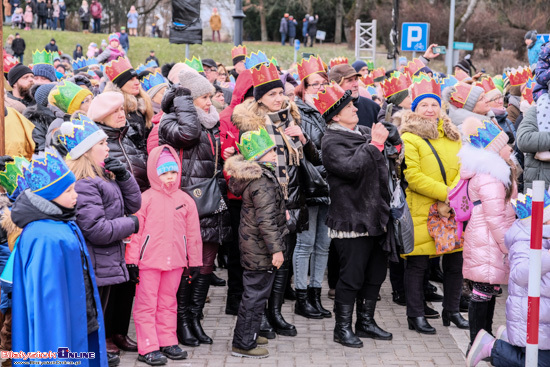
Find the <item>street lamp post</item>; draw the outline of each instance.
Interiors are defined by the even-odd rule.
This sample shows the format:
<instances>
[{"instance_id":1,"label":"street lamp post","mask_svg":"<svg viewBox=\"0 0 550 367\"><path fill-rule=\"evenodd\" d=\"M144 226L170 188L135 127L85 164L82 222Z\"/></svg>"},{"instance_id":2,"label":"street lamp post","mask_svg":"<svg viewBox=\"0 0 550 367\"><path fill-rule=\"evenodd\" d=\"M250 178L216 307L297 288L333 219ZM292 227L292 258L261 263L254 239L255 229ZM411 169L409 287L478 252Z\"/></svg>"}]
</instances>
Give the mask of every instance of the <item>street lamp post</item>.
<instances>
[{"instance_id":1,"label":"street lamp post","mask_svg":"<svg viewBox=\"0 0 550 367\"><path fill-rule=\"evenodd\" d=\"M234 45L237 46L243 44L243 20L246 16L242 9L242 0L235 0L235 11L233 15L234 23Z\"/></svg>"},{"instance_id":2,"label":"street lamp post","mask_svg":"<svg viewBox=\"0 0 550 367\"><path fill-rule=\"evenodd\" d=\"M454 55L454 34L455 12L455 0L451 0L450 9L449 30L449 34L447 52L447 59L446 57L447 65L447 75L452 75L452 71Z\"/></svg>"}]
</instances>

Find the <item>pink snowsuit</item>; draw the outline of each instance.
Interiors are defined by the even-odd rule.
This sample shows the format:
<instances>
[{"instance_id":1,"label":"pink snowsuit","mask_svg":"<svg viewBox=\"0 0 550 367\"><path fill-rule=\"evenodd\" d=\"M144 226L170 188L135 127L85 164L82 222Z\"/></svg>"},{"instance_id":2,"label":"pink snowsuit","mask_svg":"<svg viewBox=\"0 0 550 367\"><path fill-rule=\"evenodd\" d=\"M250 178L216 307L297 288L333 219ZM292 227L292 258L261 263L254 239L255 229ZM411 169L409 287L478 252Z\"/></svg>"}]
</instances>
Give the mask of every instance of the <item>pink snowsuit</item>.
<instances>
[{"instance_id":1,"label":"pink snowsuit","mask_svg":"<svg viewBox=\"0 0 550 367\"><path fill-rule=\"evenodd\" d=\"M195 203L191 197L179 189L181 178L181 163L175 150L166 144L152 150L148 160L147 168L151 188L143 193L142 206L137 215L140 225L139 232L133 236L126 250L126 263L139 265L140 281L136 288L136 292L133 313L136 329L139 354L144 355L165 346L178 345L176 332L177 318L177 302L176 295L184 268L202 266L202 244L199 217ZM180 169L178 177L170 187L163 185L157 173L157 162L163 149L169 149Z\"/></svg>"}]
</instances>

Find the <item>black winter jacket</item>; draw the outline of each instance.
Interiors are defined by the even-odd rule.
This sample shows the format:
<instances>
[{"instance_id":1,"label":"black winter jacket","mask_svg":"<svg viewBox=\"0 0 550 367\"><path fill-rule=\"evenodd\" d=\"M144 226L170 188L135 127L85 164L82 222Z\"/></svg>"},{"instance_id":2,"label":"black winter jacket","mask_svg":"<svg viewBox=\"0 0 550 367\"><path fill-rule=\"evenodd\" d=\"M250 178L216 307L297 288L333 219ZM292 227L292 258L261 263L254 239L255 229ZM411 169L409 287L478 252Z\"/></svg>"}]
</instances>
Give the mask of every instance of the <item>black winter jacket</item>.
<instances>
[{"instance_id":1,"label":"black winter jacket","mask_svg":"<svg viewBox=\"0 0 550 367\"><path fill-rule=\"evenodd\" d=\"M50 124L58 117L50 109L41 105L36 104L26 108L23 112L23 115L32 122L35 126L32 132L32 137L35 143L35 154L37 154L44 151L46 146L46 137Z\"/></svg>"},{"instance_id":2,"label":"black winter jacket","mask_svg":"<svg viewBox=\"0 0 550 367\"><path fill-rule=\"evenodd\" d=\"M46 17L47 15L47 6L46 2L42 1L44 2L39 2L37 6L37 15L40 16Z\"/></svg>"},{"instance_id":3,"label":"black winter jacket","mask_svg":"<svg viewBox=\"0 0 550 367\"><path fill-rule=\"evenodd\" d=\"M358 109L357 114L359 117L359 125L362 125L371 128L373 123L377 122L380 109L380 106L371 100L367 98L359 96L357 99L353 101L355 107Z\"/></svg>"},{"instance_id":4,"label":"black winter jacket","mask_svg":"<svg viewBox=\"0 0 550 367\"><path fill-rule=\"evenodd\" d=\"M26 45L24 39L22 38L17 38L13 40L12 45L12 49L14 53L14 55L20 55L24 54L25 48L26 50Z\"/></svg>"}]
</instances>

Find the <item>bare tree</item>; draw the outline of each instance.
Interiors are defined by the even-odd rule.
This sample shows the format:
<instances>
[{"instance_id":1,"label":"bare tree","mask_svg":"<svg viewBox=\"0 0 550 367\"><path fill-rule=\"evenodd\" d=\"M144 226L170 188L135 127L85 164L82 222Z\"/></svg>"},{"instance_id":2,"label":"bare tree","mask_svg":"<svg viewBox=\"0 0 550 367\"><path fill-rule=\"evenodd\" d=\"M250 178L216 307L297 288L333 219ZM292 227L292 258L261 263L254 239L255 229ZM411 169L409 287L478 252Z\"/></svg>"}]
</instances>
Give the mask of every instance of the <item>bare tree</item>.
<instances>
[{"instance_id":1,"label":"bare tree","mask_svg":"<svg viewBox=\"0 0 550 367\"><path fill-rule=\"evenodd\" d=\"M335 43L338 44L342 43L342 31L343 19L344 11L343 0L337 0L336 9L335 30Z\"/></svg>"},{"instance_id":2,"label":"bare tree","mask_svg":"<svg viewBox=\"0 0 550 367\"><path fill-rule=\"evenodd\" d=\"M468 5L464 13L459 19L458 24L455 24L455 31L462 28L468 21L472 15L473 15L475 10L478 3L478 0L468 0Z\"/></svg>"}]
</instances>

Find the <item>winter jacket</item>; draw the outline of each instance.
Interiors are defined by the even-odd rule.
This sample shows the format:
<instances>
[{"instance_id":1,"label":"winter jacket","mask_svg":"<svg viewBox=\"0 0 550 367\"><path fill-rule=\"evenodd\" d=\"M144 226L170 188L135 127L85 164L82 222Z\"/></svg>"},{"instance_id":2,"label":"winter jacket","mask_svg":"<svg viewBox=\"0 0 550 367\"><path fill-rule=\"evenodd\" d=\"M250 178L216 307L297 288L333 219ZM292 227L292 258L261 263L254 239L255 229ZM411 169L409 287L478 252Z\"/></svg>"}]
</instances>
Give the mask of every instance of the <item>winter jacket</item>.
<instances>
[{"instance_id":1,"label":"winter jacket","mask_svg":"<svg viewBox=\"0 0 550 367\"><path fill-rule=\"evenodd\" d=\"M517 135L517 144L519 149L523 152L525 157L523 177L524 177L524 189L532 188L532 182L536 180L541 180L545 181L547 189L550 183L550 162L540 161L535 158L535 154L540 151L550 151L550 132L539 132L536 114L536 106L533 106L526 112L522 121L518 128Z\"/></svg>"},{"instance_id":2,"label":"winter jacket","mask_svg":"<svg viewBox=\"0 0 550 367\"><path fill-rule=\"evenodd\" d=\"M508 280L509 267L507 255L508 251L504 243L505 234L515 220L515 212L511 202L505 202L506 187L510 185L510 167L497 153L482 149L475 148L468 144L464 144L458 155L461 163L460 178L469 179L468 190L469 199L473 202L480 201L481 203L473 207L471 217L466 228L463 253L463 274L465 278L473 281L494 284L507 284ZM514 182L514 191L512 198L517 197L517 190Z\"/></svg>"},{"instance_id":3,"label":"winter jacket","mask_svg":"<svg viewBox=\"0 0 550 367\"><path fill-rule=\"evenodd\" d=\"M82 7L80 7L78 12L81 22L89 22L90 20L90 14L88 10Z\"/></svg>"},{"instance_id":4,"label":"winter jacket","mask_svg":"<svg viewBox=\"0 0 550 367\"><path fill-rule=\"evenodd\" d=\"M105 179L97 177L80 179L76 182L75 189L78 194L77 203L77 214L76 221L86 240L95 273L98 286L104 286L122 283L129 280L125 262L125 245L122 240L134 233L137 229L134 220L125 216L136 213L141 208L141 195L136 180L131 176L127 181L119 181L111 179Z\"/></svg>"},{"instance_id":5,"label":"winter jacket","mask_svg":"<svg viewBox=\"0 0 550 367\"><path fill-rule=\"evenodd\" d=\"M27 9L26 7L23 17L24 22L27 23L31 23L33 22L33 18L35 13L32 10L32 8L29 8L27 5Z\"/></svg>"},{"instance_id":6,"label":"winter jacket","mask_svg":"<svg viewBox=\"0 0 550 367\"><path fill-rule=\"evenodd\" d=\"M46 146L46 136L50 125L57 117L52 110L47 107L40 105L36 104L28 107L24 110L23 114L28 120L34 124L34 128L32 131L32 137L35 143L35 148L34 153L38 154L39 152L43 152Z\"/></svg>"},{"instance_id":7,"label":"winter jacket","mask_svg":"<svg viewBox=\"0 0 550 367\"><path fill-rule=\"evenodd\" d=\"M95 1L96 2L92 2L90 6L90 13L94 20L95 19L101 19L102 17L102 6L99 2Z\"/></svg>"},{"instance_id":8,"label":"winter jacket","mask_svg":"<svg viewBox=\"0 0 550 367\"><path fill-rule=\"evenodd\" d=\"M147 176L147 167L146 169L147 156L135 146L134 142L128 137L128 132L134 129L128 125L128 124L122 128L113 128L97 122L97 124L107 135L107 142L110 150L108 155L121 161L132 174L136 180L142 192L149 188L149 182Z\"/></svg>"},{"instance_id":9,"label":"winter jacket","mask_svg":"<svg viewBox=\"0 0 550 367\"><path fill-rule=\"evenodd\" d=\"M53 13L54 11L53 6L49 6L51 7L47 7L47 19L53 19Z\"/></svg>"},{"instance_id":10,"label":"winter jacket","mask_svg":"<svg viewBox=\"0 0 550 367\"><path fill-rule=\"evenodd\" d=\"M45 47L45 50L51 52L58 52L59 50L57 44L53 43L55 44L48 43Z\"/></svg>"},{"instance_id":11,"label":"winter jacket","mask_svg":"<svg viewBox=\"0 0 550 367\"><path fill-rule=\"evenodd\" d=\"M129 49L129 37L127 33L121 33L119 37L119 42L123 49Z\"/></svg>"},{"instance_id":12,"label":"winter jacket","mask_svg":"<svg viewBox=\"0 0 550 367\"><path fill-rule=\"evenodd\" d=\"M287 18L283 17L280 22L280 26L279 31L280 33L284 34L288 33L288 22Z\"/></svg>"},{"instance_id":13,"label":"winter jacket","mask_svg":"<svg viewBox=\"0 0 550 367\"><path fill-rule=\"evenodd\" d=\"M544 43L543 38L539 38L530 48L528 45L528 55L529 65L537 64L542 47Z\"/></svg>"},{"instance_id":14,"label":"winter jacket","mask_svg":"<svg viewBox=\"0 0 550 367\"><path fill-rule=\"evenodd\" d=\"M237 195L242 196L242 205L239 229L239 245L241 256L241 264L244 269L255 271L273 270L272 259L273 254L285 250L284 236L289 232L286 226L286 210L282 191L277 179L272 171L263 164L252 161L245 161L242 155L236 155L229 158L226 162L226 169L231 178L229 182L230 189Z\"/></svg>"},{"instance_id":15,"label":"winter jacket","mask_svg":"<svg viewBox=\"0 0 550 367\"><path fill-rule=\"evenodd\" d=\"M513 123L508 118L508 114L505 109L503 114L496 114L495 112L495 119L498 124L498 125L509 137L509 144L513 144L515 141L516 134L516 130Z\"/></svg>"},{"instance_id":16,"label":"winter jacket","mask_svg":"<svg viewBox=\"0 0 550 367\"><path fill-rule=\"evenodd\" d=\"M5 154L12 156L22 156L30 160L35 150L36 145L33 139L33 131L35 127L30 121L17 111L11 107L7 107L7 116L5 116Z\"/></svg>"},{"instance_id":17,"label":"winter jacket","mask_svg":"<svg viewBox=\"0 0 550 367\"><path fill-rule=\"evenodd\" d=\"M460 179L459 170L459 161L457 155L461 147L461 139L460 132L447 116L442 117L437 123L427 119L412 111L405 111L402 116L400 130L405 150L405 159L406 167L404 173L409 185L406 191L407 202L413 219L415 244L414 250L406 256L427 255L436 255L435 243L428 231L427 225L429 210L432 205L438 201L445 201L447 197L447 189L456 185ZM437 160L430 147L424 139L428 139L438 154L445 170L447 182L444 182Z\"/></svg>"},{"instance_id":18,"label":"winter jacket","mask_svg":"<svg viewBox=\"0 0 550 367\"><path fill-rule=\"evenodd\" d=\"M66 17L66 5L60 5L59 8L60 12L59 13L59 18L60 20L64 20Z\"/></svg>"},{"instance_id":19,"label":"winter jacket","mask_svg":"<svg viewBox=\"0 0 550 367\"><path fill-rule=\"evenodd\" d=\"M308 23L308 33L309 37L313 37L314 38L316 37L317 29L317 25L318 19L314 19L313 21L309 20Z\"/></svg>"},{"instance_id":20,"label":"winter jacket","mask_svg":"<svg viewBox=\"0 0 550 367\"><path fill-rule=\"evenodd\" d=\"M358 109L357 114L359 118L359 125L362 125L371 128L373 123L377 123L378 115L380 110L380 106L370 99L359 96L358 98L354 100L354 106Z\"/></svg>"},{"instance_id":21,"label":"winter jacket","mask_svg":"<svg viewBox=\"0 0 550 367\"><path fill-rule=\"evenodd\" d=\"M165 112L169 109L170 113L165 113L159 125L159 145L167 144L175 149L182 162L182 169L184 173L190 171L190 177L189 182L185 182L186 178L183 174L180 182L182 187L197 184L213 177L215 172L215 147L217 142L219 152L219 137L215 135L213 129L207 129L202 126L198 118L196 109L190 96L179 96L174 98L169 108L162 107ZM229 212L224 212L205 217L200 220L201 226L201 234L203 242L222 243L230 238L231 234ZM222 195L226 195L227 187L224 178L220 177L218 181ZM193 153L196 157L191 168L191 160ZM221 169L221 160L218 156L218 170ZM167 99L165 93L164 103Z\"/></svg>"},{"instance_id":22,"label":"winter jacket","mask_svg":"<svg viewBox=\"0 0 550 367\"><path fill-rule=\"evenodd\" d=\"M37 7L37 15L40 17L46 17L47 15L47 5L45 1L40 1L42 2L38 2Z\"/></svg>"},{"instance_id":23,"label":"winter jacket","mask_svg":"<svg viewBox=\"0 0 550 367\"><path fill-rule=\"evenodd\" d=\"M77 44L75 50L73 52L73 59L75 60L79 58L83 57L83 50L81 45L79 44ZM80 51L79 49L80 46Z\"/></svg>"},{"instance_id":24,"label":"winter jacket","mask_svg":"<svg viewBox=\"0 0 550 367\"><path fill-rule=\"evenodd\" d=\"M289 20L287 25L288 31L288 37L290 38L294 38L296 37L296 33L297 21L293 19L294 20Z\"/></svg>"},{"instance_id":25,"label":"winter jacket","mask_svg":"<svg viewBox=\"0 0 550 367\"><path fill-rule=\"evenodd\" d=\"M219 14L213 14L210 18L209 22L211 27L212 31L220 31L221 29L221 18Z\"/></svg>"},{"instance_id":26,"label":"winter jacket","mask_svg":"<svg viewBox=\"0 0 550 367\"><path fill-rule=\"evenodd\" d=\"M510 344L522 347L526 347L526 338L528 306L528 292L530 245L530 221L517 220L506 234L505 243L509 251L510 274L508 286L508 297L506 303L507 336ZM539 349L550 350L550 233L550 226L546 224L543 228L543 236L541 256L541 273L539 335Z\"/></svg>"},{"instance_id":27,"label":"winter jacket","mask_svg":"<svg viewBox=\"0 0 550 367\"><path fill-rule=\"evenodd\" d=\"M308 20L304 20L306 21L303 21L302 30L302 36L305 37L307 36L308 32Z\"/></svg>"},{"instance_id":28,"label":"winter jacket","mask_svg":"<svg viewBox=\"0 0 550 367\"><path fill-rule=\"evenodd\" d=\"M12 50L13 48L14 55L20 55L24 54L25 48L26 50L26 45L24 39L22 38L15 38L12 43Z\"/></svg>"},{"instance_id":29,"label":"winter jacket","mask_svg":"<svg viewBox=\"0 0 550 367\"><path fill-rule=\"evenodd\" d=\"M108 46L97 57L96 59L99 64L111 62L110 61L116 60L120 57L125 57L125 55L124 51L120 51L117 47L116 49L111 47L112 46Z\"/></svg>"},{"instance_id":30,"label":"winter jacket","mask_svg":"<svg viewBox=\"0 0 550 367\"><path fill-rule=\"evenodd\" d=\"M179 268L202 266L202 243L200 231L200 224L197 210L194 200L187 194L181 190L179 184L182 172L181 165L176 152L172 147L165 145L154 148L149 156L147 170L151 188L142 194L142 206L137 215L140 225L139 232L131 238L131 242L126 248L126 263L138 265L140 269L154 269L164 271L169 271ZM164 149L168 149L178 164L179 169L177 181L169 187L165 186L161 181L157 173L157 163L161 154Z\"/></svg>"},{"instance_id":31,"label":"winter jacket","mask_svg":"<svg viewBox=\"0 0 550 367\"><path fill-rule=\"evenodd\" d=\"M533 90L533 97L536 102L542 93L548 93L548 84L550 81L550 43L547 43L542 46L537 62L536 61L535 76L536 84Z\"/></svg>"}]
</instances>

